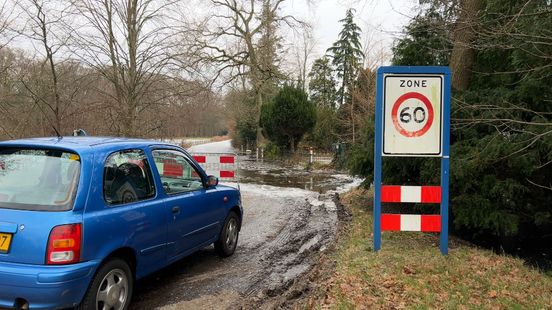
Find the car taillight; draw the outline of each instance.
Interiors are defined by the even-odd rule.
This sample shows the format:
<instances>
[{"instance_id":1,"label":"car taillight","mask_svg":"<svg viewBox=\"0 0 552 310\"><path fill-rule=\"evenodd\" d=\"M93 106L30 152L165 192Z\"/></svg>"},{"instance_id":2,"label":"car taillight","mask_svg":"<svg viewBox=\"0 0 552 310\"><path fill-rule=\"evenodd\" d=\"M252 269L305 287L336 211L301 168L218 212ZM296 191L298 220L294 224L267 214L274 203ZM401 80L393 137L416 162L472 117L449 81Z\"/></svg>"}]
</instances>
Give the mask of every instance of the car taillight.
<instances>
[{"instance_id":1,"label":"car taillight","mask_svg":"<svg viewBox=\"0 0 552 310\"><path fill-rule=\"evenodd\" d=\"M50 233L46 256L46 264L50 265L75 263L80 261L81 241L81 224L69 224L67 225L62 225L54 227Z\"/></svg>"}]
</instances>

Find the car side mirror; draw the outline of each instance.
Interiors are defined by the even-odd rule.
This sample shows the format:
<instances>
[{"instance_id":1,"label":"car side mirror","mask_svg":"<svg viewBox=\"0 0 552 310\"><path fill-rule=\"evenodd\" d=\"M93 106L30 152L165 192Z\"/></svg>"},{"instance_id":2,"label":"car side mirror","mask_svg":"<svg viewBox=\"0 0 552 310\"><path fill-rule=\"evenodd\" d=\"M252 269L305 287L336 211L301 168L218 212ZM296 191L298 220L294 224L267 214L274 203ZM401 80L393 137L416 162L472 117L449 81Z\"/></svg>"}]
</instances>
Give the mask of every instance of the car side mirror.
<instances>
[{"instance_id":1,"label":"car side mirror","mask_svg":"<svg viewBox=\"0 0 552 310\"><path fill-rule=\"evenodd\" d=\"M219 181L220 180L216 177L211 175L207 177L207 185L210 187L214 187L218 185Z\"/></svg>"}]
</instances>

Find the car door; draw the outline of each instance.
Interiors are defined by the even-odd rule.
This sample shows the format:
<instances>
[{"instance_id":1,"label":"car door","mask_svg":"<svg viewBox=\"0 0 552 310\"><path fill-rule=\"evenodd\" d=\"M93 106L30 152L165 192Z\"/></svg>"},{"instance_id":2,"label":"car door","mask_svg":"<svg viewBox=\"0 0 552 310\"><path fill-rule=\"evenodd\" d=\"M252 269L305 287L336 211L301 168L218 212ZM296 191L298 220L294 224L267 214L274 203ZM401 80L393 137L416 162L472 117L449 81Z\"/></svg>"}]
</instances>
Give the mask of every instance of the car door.
<instances>
[{"instance_id":1,"label":"car door","mask_svg":"<svg viewBox=\"0 0 552 310\"><path fill-rule=\"evenodd\" d=\"M137 257L136 274L138 278L150 273L166 263L167 255L167 220L163 198L158 195L160 184L155 184L153 176L153 167L152 162L144 150L137 148L115 151L99 156L95 169L91 187L90 200L84 215L83 257L90 259L103 259L112 251L123 246L132 248L136 251Z\"/></svg>"},{"instance_id":2,"label":"car door","mask_svg":"<svg viewBox=\"0 0 552 310\"><path fill-rule=\"evenodd\" d=\"M161 181L163 190L167 196L165 200L168 218L168 240L169 244L168 253L169 260L176 260L197 250L202 247L215 241L222 225L220 215L224 210L223 203L216 200L216 188L206 188L204 180L205 176L185 153L175 149L154 149L152 153Z\"/></svg>"}]
</instances>

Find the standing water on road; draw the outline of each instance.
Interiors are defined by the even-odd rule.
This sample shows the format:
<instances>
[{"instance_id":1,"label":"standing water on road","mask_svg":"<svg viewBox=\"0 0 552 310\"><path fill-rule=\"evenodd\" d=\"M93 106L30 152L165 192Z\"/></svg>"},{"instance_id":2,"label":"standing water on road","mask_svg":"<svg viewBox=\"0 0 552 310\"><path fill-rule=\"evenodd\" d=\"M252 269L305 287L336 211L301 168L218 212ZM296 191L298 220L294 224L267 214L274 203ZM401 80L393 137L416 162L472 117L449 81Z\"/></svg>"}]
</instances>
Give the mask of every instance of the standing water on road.
<instances>
[{"instance_id":1,"label":"standing water on road","mask_svg":"<svg viewBox=\"0 0 552 310\"><path fill-rule=\"evenodd\" d=\"M337 190L352 183L357 185L361 180L345 174L341 174L330 170L315 170L307 171L305 167L277 162L251 160L244 156L240 158L240 169L239 173L240 181L244 183L259 184L304 189L320 193L324 193L330 190Z\"/></svg>"},{"instance_id":2,"label":"standing water on road","mask_svg":"<svg viewBox=\"0 0 552 310\"><path fill-rule=\"evenodd\" d=\"M294 165L276 161L262 160L257 160L252 156L238 156L239 171L238 175L240 183L244 183L304 189L320 193L324 193L330 190L339 190L345 186L347 187L352 184L357 185L361 182L361 180L348 175L329 170L315 170L307 171L305 167L297 164ZM235 149L231 145L230 140L217 142L194 146L188 150L192 153L234 153Z\"/></svg>"},{"instance_id":3,"label":"standing water on road","mask_svg":"<svg viewBox=\"0 0 552 310\"><path fill-rule=\"evenodd\" d=\"M131 309L233 309L245 306L249 308L259 306L276 307L272 299L283 294L299 276L303 275L315 264L320 253L324 252L335 237L337 230L337 208L334 201L336 193L340 193L360 184L362 180L343 174L327 171L306 171L303 167L265 161L253 161L240 156L239 170L244 216L237 249L234 255L225 259L218 258L212 245L139 282ZM190 153L234 153L229 140L191 147Z\"/></svg>"}]
</instances>

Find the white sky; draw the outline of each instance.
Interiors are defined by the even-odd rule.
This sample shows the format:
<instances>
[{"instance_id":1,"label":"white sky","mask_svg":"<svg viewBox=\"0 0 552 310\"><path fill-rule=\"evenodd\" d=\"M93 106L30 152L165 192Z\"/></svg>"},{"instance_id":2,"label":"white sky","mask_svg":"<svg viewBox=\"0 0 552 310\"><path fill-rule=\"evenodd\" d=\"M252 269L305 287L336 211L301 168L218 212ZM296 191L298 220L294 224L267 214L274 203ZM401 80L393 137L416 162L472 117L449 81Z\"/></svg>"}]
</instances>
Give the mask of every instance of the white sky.
<instances>
[{"instance_id":1,"label":"white sky","mask_svg":"<svg viewBox=\"0 0 552 310\"><path fill-rule=\"evenodd\" d=\"M280 15L291 15L312 25L315 47L308 60L308 71L314 59L324 56L325 52L337 39L343 25L338 21L343 19L348 8L356 9L355 22L361 27L363 37L361 42L364 46L367 59L365 66L374 68L376 66L389 63L393 41L399 36L404 27L419 9L419 0L288 0L283 3ZM202 12L207 8L205 0L190 0L187 4L190 8L189 12ZM15 46L22 47L26 50L33 50L33 43L27 38L21 38L13 42ZM285 44L292 48L299 47L295 42L300 39L286 30L285 39ZM287 66L294 66L293 54L288 54ZM43 50L40 45L38 51Z\"/></svg>"},{"instance_id":2,"label":"white sky","mask_svg":"<svg viewBox=\"0 0 552 310\"><path fill-rule=\"evenodd\" d=\"M284 6L282 13L290 14L301 18L311 23L316 41L316 58L324 55L326 50L336 41L343 24L338 22L345 17L345 13L348 8L356 9L355 20L363 32L363 45L373 45L372 53L378 52L384 49L388 54L387 60L389 60L389 52L395 38L399 35L403 28L416 13L419 7L418 0L311 0L309 4L308 0L292 0Z\"/></svg>"}]
</instances>

